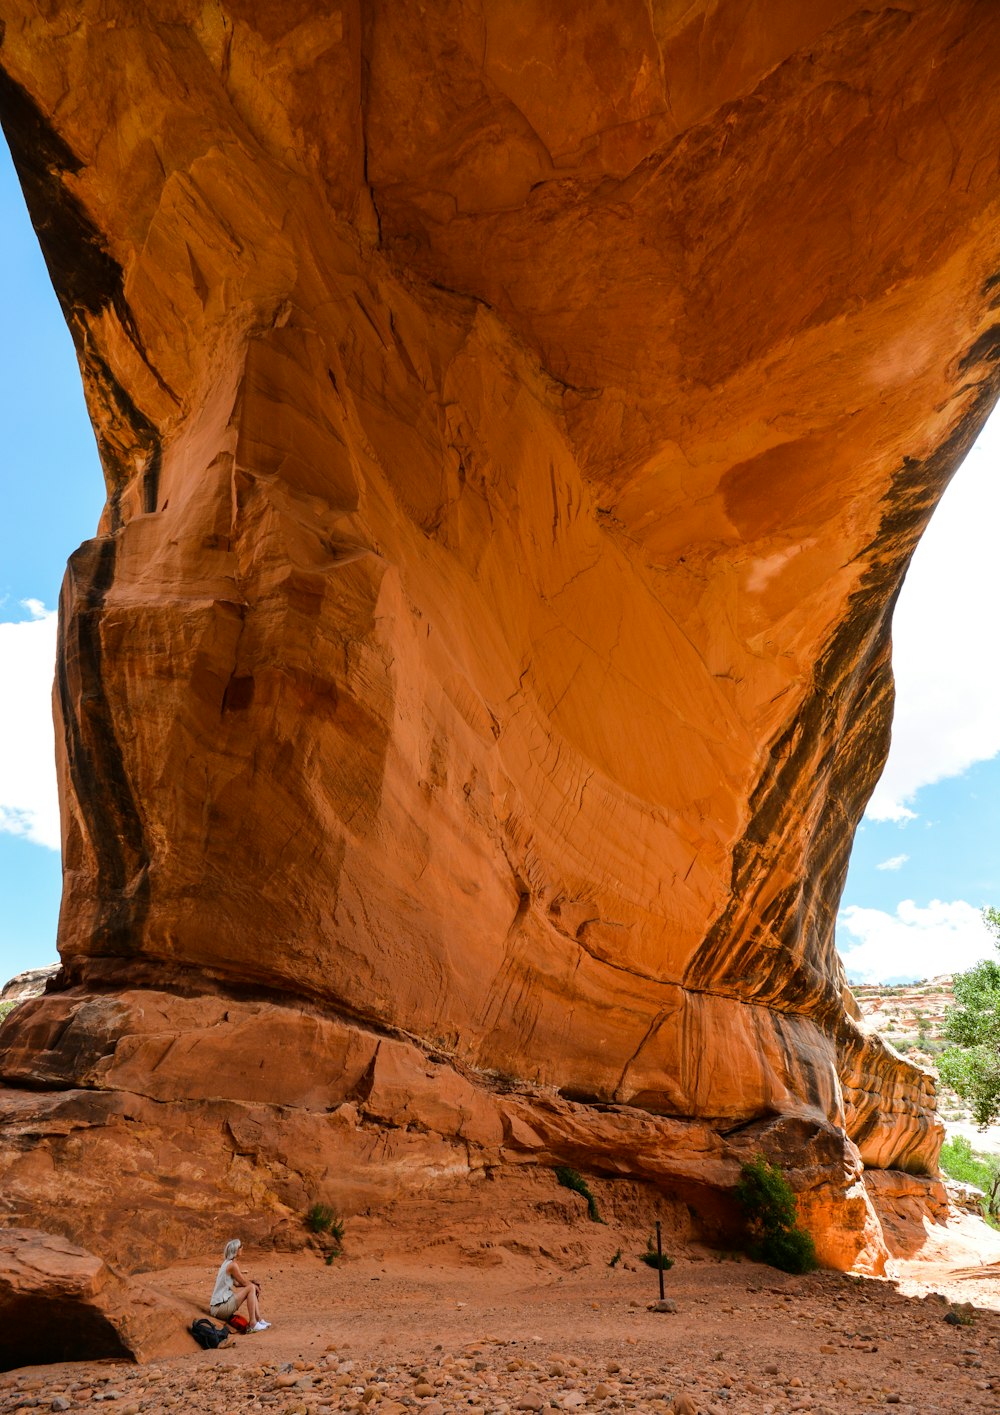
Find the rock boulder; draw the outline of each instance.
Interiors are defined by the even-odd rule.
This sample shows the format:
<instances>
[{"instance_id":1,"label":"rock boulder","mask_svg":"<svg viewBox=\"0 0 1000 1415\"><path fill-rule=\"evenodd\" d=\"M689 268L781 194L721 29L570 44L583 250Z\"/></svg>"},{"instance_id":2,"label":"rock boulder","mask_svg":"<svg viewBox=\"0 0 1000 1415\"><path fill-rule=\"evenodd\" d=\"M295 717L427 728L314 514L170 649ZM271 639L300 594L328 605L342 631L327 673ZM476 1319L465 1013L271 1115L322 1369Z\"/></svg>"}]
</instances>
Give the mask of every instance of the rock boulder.
<instances>
[{"instance_id":1,"label":"rock boulder","mask_svg":"<svg viewBox=\"0 0 1000 1415\"><path fill-rule=\"evenodd\" d=\"M193 1317L176 1302L113 1274L99 1257L60 1236L31 1229L5 1228L0 1229L0 1370L59 1361L93 1360L106 1357L148 1360L198 1349L187 1328Z\"/></svg>"}]
</instances>

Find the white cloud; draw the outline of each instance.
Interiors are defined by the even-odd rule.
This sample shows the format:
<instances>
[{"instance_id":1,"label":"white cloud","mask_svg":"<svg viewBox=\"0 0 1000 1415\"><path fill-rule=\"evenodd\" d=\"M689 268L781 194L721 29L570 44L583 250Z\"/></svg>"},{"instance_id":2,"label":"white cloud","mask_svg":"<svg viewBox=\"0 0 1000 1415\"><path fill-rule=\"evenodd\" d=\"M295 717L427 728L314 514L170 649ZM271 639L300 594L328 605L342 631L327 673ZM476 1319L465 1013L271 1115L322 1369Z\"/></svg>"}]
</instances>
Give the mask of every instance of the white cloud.
<instances>
[{"instance_id":1,"label":"white cloud","mask_svg":"<svg viewBox=\"0 0 1000 1415\"><path fill-rule=\"evenodd\" d=\"M866 811L866 816L879 821L890 821L902 826L908 822L917 819L917 813L895 800L891 799L887 793L883 794L881 783L874 793Z\"/></svg>"},{"instance_id":2,"label":"white cloud","mask_svg":"<svg viewBox=\"0 0 1000 1415\"><path fill-rule=\"evenodd\" d=\"M900 869L910 858L907 854L903 853L890 857L876 865L876 869L883 871L895 871Z\"/></svg>"},{"instance_id":3,"label":"white cloud","mask_svg":"<svg viewBox=\"0 0 1000 1415\"><path fill-rule=\"evenodd\" d=\"M962 773L977 762L990 759L1000 753L1000 657L993 652L982 628L1000 614L1000 586L996 574L996 527L1000 519L1000 415L994 415L946 492L916 552L896 608L893 625L893 660L897 692L891 751L881 779L867 808L868 817L902 823L913 818L912 799L921 787Z\"/></svg>"},{"instance_id":4,"label":"white cloud","mask_svg":"<svg viewBox=\"0 0 1000 1415\"><path fill-rule=\"evenodd\" d=\"M56 615L36 599L21 601L31 618L0 623L0 831L22 836L36 843L57 851L61 845L54 759L54 738L51 709L51 692L54 669L56 634Z\"/></svg>"},{"instance_id":5,"label":"white cloud","mask_svg":"<svg viewBox=\"0 0 1000 1415\"><path fill-rule=\"evenodd\" d=\"M912 980L936 976L945 971L963 971L984 957L997 957L993 940L982 921L979 909L964 901L943 902L933 899L925 909L906 899L898 904L895 914L854 905L845 907L838 916L838 947L849 977L868 982L880 982L895 979Z\"/></svg>"}]
</instances>

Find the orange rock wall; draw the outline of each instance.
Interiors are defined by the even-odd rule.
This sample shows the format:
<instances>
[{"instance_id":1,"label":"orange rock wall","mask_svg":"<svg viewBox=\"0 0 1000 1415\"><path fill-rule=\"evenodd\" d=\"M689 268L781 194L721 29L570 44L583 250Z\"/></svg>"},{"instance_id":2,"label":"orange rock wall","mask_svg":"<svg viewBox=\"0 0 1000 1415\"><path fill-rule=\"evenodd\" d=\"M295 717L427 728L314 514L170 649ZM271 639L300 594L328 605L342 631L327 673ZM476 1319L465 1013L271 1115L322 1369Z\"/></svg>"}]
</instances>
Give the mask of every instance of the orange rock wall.
<instances>
[{"instance_id":1,"label":"orange rock wall","mask_svg":"<svg viewBox=\"0 0 1000 1415\"><path fill-rule=\"evenodd\" d=\"M204 1066L220 1073L219 1100L309 1108L302 1094L344 1105L351 1029L397 1038L443 1059L488 1094L502 1076L602 1124L602 1104L725 1133L793 1118L806 1134L842 1136L836 1192L861 1194L856 1136L868 1163L933 1169L941 1132L923 1076L861 1035L846 1008L832 927L855 825L885 756L891 707L890 611L915 540L995 398L1000 15L983 3L695 5L485 3L165 3L143 19L119 0L54 7L10 0L0 48L0 113L77 349L109 486L101 531L71 558L63 593L56 701L64 818L63 989L3 1028L8 1087L99 1088L196 1104ZM153 1055L134 993L183 1037L185 1008L216 996L271 1006L298 1000L326 1022L205 1023L207 1040ZM79 1009L78 1044L51 1063L66 1005ZM311 1078L297 1099L269 1080L299 1063ZM734 1155L710 1182L732 1182Z\"/></svg>"}]
</instances>

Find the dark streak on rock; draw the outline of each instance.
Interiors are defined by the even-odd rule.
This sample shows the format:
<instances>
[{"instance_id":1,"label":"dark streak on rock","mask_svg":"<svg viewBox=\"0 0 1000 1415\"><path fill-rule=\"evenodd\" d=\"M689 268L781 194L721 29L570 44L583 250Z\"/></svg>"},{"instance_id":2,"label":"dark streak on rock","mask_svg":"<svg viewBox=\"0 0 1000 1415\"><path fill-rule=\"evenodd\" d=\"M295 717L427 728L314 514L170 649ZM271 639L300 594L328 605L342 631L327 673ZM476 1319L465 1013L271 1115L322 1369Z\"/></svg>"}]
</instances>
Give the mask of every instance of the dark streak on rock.
<instances>
[{"instance_id":1,"label":"dark streak on rock","mask_svg":"<svg viewBox=\"0 0 1000 1415\"><path fill-rule=\"evenodd\" d=\"M150 901L149 858L142 822L105 691L102 672L101 622L105 597L113 580L117 546L113 535L85 542L70 558L59 606L59 645L56 680L66 746L68 769L83 824L95 856L98 915L93 934L94 952L130 954L138 950Z\"/></svg>"},{"instance_id":2,"label":"dark streak on rock","mask_svg":"<svg viewBox=\"0 0 1000 1415\"><path fill-rule=\"evenodd\" d=\"M123 330L163 390L172 396L149 361L124 293L124 274L77 195L66 185L65 178L79 173L84 165L53 127L25 89L0 66L0 119L50 277L75 344L106 476L113 530L121 524L120 501L123 489L141 469L143 511L156 510L161 456L160 437L154 425L137 407L97 351L88 327L111 308Z\"/></svg>"},{"instance_id":3,"label":"dark streak on rock","mask_svg":"<svg viewBox=\"0 0 1000 1415\"><path fill-rule=\"evenodd\" d=\"M367 189L376 223L378 247L383 245L382 219L369 169L368 116L371 85L371 56L374 47L373 40L374 19L366 7L362 7L359 62L360 76L359 112L360 120L359 124L362 148L362 181Z\"/></svg>"},{"instance_id":4,"label":"dark streak on rock","mask_svg":"<svg viewBox=\"0 0 1000 1415\"><path fill-rule=\"evenodd\" d=\"M83 165L25 90L0 65L0 119L55 291L71 329L81 314L97 315L123 298L123 274L77 196L64 184L64 176L79 174Z\"/></svg>"},{"instance_id":5,"label":"dark streak on rock","mask_svg":"<svg viewBox=\"0 0 1000 1415\"><path fill-rule=\"evenodd\" d=\"M893 695L890 655L891 616L910 558L944 489L970 449L1000 392L1000 325L978 338L957 366L963 372L975 364L993 365L978 384L974 401L946 442L923 462L907 457L892 478L876 537L861 553L870 562L845 616L816 665L810 691L796 717L769 746L768 759L750 799L750 820L734 850L729 900L689 964L683 982L693 990L725 991L787 1012L803 1012L834 1030L842 1016L842 975L835 956L834 928L854 834L888 751ZM803 819L813 824L803 853L793 853ZM792 873L793 878L772 893L774 877Z\"/></svg>"},{"instance_id":6,"label":"dark streak on rock","mask_svg":"<svg viewBox=\"0 0 1000 1415\"><path fill-rule=\"evenodd\" d=\"M66 178L78 174L84 165L22 86L0 65L0 118L48 270L77 351L106 478L112 530L122 526L121 495L138 474L142 477L141 508L146 512L156 511L162 453L159 432L110 370L90 327L110 309L151 373L164 386L149 361L125 295L123 271ZM148 852L137 802L130 782L103 681L100 631L105 597L113 579L117 546L113 535L84 543L70 560L60 602L57 688L63 720L69 773L84 828L95 856L97 913L94 929L95 953L131 953L138 948L149 905Z\"/></svg>"},{"instance_id":7,"label":"dark streak on rock","mask_svg":"<svg viewBox=\"0 0 1000 1415\"><path fill-rule=\"evenodd\" d=\"M232 676L223 694L222 712L245 711L253 702L255 691L255 681L252 675Z\"/></svg>"},{"instance_id":8,"label":"dark streak on rock","mask_svg":"<svg viewBox=\"0 0 1000 1415\"><path fill-rule=\"evenodd\" d=\"M123 523L121 500L124 491L140 467L142 476L142 510L148 514L157 510L162 452L160 437L153 423L138 409L128 393L115 378L105 361L91 344L88 348L84 376L95 433L108 487L108 502L112 531L119 530Z\"/></svg>"},{"instance_id":9,"label":"dark streak on rock","mask_svg":"<svg viewBox=\"0 0 1000 1415\"><path fill-rule=\"evenodd\" d=\"M961 359L958 365L959 372L964 373L971 367L984 362L996 362L1000 357L1000 325L993 325L980 336Z\"/></svg>"}]
</instances>

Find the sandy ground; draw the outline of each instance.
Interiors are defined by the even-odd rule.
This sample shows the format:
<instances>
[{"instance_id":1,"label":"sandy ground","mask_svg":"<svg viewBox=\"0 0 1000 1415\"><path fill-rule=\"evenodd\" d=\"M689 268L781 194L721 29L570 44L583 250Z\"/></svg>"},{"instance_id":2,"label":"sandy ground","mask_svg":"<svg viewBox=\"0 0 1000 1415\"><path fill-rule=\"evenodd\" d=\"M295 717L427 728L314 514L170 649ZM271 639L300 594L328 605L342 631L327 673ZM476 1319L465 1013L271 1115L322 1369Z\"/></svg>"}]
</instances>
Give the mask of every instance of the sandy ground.
<instances>
[{"instance_id":1,"label":"sandy ground","mask_svg":"<svg viewBox=\"0 0 1000 1415\"><path fill-rule=\"evenodd\" d=\"M981 1152L1000 1155L1000 1125L991 1126L982 1131L970 1120L944 1120L948 1140L954 1139L956 1135L964 1136L970 1143L973 1149Z\"/></svg>"},{"instance_id":2,"label":"sandy ground","mask_svg":"<svg viewBox=\"0 0 1000 1415\"><path fill-rule=\"evenodd\" d=\"M850 1412L885 1407L931 1415L935 1412L1000 1411L1000 1264L955 1266L943 1260L903 1265L895 1282L823 1272L794 1278L738 1258L684 1244L664 1282L676 1312L647 1311L657 1294L657 1274L634 1260L645 1244L611 1229L553 1224L529 1244L440 1244L415 1257L371 1229L330 1266L314 1253L246 1255L245 1267L261 1279L270 1332L233 1338L219 1351L197 1352L139 1367L109 1361L28 1368L0 1376L0 1411L88 1409L111 1402L116 1415L176 1411L274 1411L276 1415L309 1415L353 1409L391 1415L540 1410L723 1412ZM150 1279L195 1309L203 1302L219 1259L210 1255L172 1267ZM617 1245L624 1253L614 1268L607 1266Z\"/></svg>"}]
</instances>

